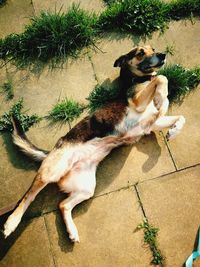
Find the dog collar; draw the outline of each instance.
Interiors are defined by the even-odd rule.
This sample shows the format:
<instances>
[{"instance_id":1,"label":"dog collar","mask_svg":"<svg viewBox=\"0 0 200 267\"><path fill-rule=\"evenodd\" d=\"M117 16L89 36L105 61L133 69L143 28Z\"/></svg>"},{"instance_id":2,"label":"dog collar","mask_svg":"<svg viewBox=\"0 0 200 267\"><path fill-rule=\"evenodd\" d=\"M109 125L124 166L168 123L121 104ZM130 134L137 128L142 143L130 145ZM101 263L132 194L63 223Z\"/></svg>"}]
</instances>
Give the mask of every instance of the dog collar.
<instances>
[{"instance_id":1,"label":"dog collar","mask_svg":"<svg viewBox=\"0 0 200 267\"><path fill-rule=\"evenodd\" d=\"M132 82L133 84L140 83L144 83L144 82L153 80L155 77L155 75L145 75L147 76L138 77L140 76L135 76L132 78Z\"/></svg>"}]
</instances>

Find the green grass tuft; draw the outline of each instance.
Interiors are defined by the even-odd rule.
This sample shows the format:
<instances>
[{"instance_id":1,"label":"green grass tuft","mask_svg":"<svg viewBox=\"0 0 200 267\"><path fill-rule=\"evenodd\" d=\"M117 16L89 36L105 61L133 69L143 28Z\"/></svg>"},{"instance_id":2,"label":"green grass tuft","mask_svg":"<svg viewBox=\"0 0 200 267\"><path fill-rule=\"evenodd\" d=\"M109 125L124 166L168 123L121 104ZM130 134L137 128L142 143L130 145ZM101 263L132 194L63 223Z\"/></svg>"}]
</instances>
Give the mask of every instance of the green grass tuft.
<instances>
[{"instance_id":1,"label":"green grass tuft","mask_svg":"<svg viewBox=\"0 0 200 267\"><path fill-rule=\"evenodd\" d=\"M56 122L67 123L65 122L69 123L73 121L75 119L79 117L86 107L84 105L77 102L73 100L67 98L57 103L49 113L49 114L47 117L47 119L54 123Z\"/></svg>"},{"instance_id":2,"label":"green grass tuft","mask_svg":"<svg viewBox=\"0 0 200 267\"><path fill-rule=\"evenodd\" d=\"M200 9L199 0L178 0L166 3L161 0L105 0L108 4L106 9L98 16L82 10L77 5L73 5L66 13L58 12L53 14L46 12L42 12L39 16L31 18L31 24L26 27L24 32L20 34L12 34L0 40L0 59L14 60L18 66L23 67L30 63L41 63L51 62L53 66L63 61L69 56L76 57L82 48L94 44L95 40L102 33L115 30L123 32L134 33L143 35L147 35L156 30L164 30L170 19L178 19L191 16L191 14L200 16Z\"/></svg>"},{"instance_id":3,"label":"green grass tuft","mask_svg":"<svg viewBox=\"0 0 200 267\"><path fill-rule=\"evenodd\" d=\"M7 101L13 99L14 95L13 89L13 85L11 80L6 81L8 82L4 82L4 83L1 87L0 85L0 90L6 95L6 99Z\"/></svg>"},{"instance_id":4,"label":"green grass tuft","mask_svg":"<svg viewBox=\"0 0 200 267\"><path fill-rule=\"evenodd\" d=\"M109 30L110 31L114 29L119 31L140 34L148 34L158 29L163 30L165 27L168 20L166 15L168 11L168 5L164 3L160 0L123 0L119 1L116 1L110 4L106 10L102 12L100 16L98 21L100 29L105 31Z\"/></svg>"},{"instance_id":5,"label":"green grass tuft","mask_svg":"<svg viewBox=\"0 0 200 267\"><path fill-rule=\"evenodd\" d=\"M177 20L191 16L195 15L196 16L200 16L200 1L198 0L173 0L167 5L169 5L168 16L171 18L169 19Z\"/></svg>"},{"instance_id":6,"label":"green grass tuft","mask_svg":"<svg viewBox=\"0 0 200 267\"><path fill-rule=\"evenodd\" d=\"M200 68L186 69L180 65L168 65L159 71L159 74L166 76L168 80L168 84L169 94L168 96L170 103L175 102L181 102L186 95L192 90L197 87L197 86L200 82Z\"/></svg>"},{"instance_id":7,"label":"green grass tuft","mask_svg":"<svg viewBox=\"0 0 200 267\"><path fill-rule=\"evenodd\" d=\"M88 98L86 99L89 101L88 108L90 112L94 112L96 109L113 100L118 96L119 90L117 87L105 86L101 85L97 85L94 89L90 94Z\"/></svg>"},{"instance_id":8,"label":"green grass tuft","mask_svg":"<svg viewBox=\"0 0 200 267\"><path fill-rule=\"evenodd\" d=\"M53 14L47 12L43 12L38 16L32 18L30 25L26 26L24 33L18 34L12 34L0 41L0 57L3 59L7 58L17 60L25 64L32 61L37 60L44 62L48 62L50 59L56 62L69 56L77 56L81 49L94 43L94 39L96 35L96 31L94 25L97 19L94 14L89 14L85 11L81 10L77 5L73 5L66 14L60 12Z\"/></svg>"},{"instance_id":9,"label":"green grass tuft","mask_svg":"<svg viewBox=\"0 0 200 267\"><path fill-rule=\"evenodd\" d=\"M149 221L144 221L143 223L138 225L137 229L143 229L144 233L144 243L148 245L152 253L152 259L151 264L155 265L159 265L161 267L165 266L164 265L164 258L161 253L161 252L158 247L157 240L156 240L158 233L159 229L154 227L147 222Z\"/></svg>"},{"instance_id":10,"label":"green grass tuft","mask_svg":"<svg viewBox=\"0 0 200 267\"><path fill-rule=\"evenodd\" d=\"M34 114L35 115L28 115L24 113L22 113L23 105L23 100L21 99L11 107L10 111L4 113L0 118L0 132L11 132L13 131L13 127L12 123L11 118L12 115L17 118L21 125L24 132L25 132L32 126L40 121L41 119L38 115Z\"/></svg>"}]
</instances>

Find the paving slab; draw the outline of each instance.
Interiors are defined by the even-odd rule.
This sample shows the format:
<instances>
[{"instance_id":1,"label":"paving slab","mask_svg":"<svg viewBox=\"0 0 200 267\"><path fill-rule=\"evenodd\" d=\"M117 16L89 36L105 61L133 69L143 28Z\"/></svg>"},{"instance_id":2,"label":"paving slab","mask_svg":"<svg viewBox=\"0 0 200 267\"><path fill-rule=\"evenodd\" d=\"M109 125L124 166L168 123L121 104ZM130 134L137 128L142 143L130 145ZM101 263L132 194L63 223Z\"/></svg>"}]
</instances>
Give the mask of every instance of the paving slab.
<instances>
[{"instance_id":1,"label":"paving slab","mask_svg":"<svg viewBox=\"0 0 200 267\"><path fill-rule=\"evenodd\" d=\"M49 241L43 217L40 217L31 221L22 223L20 225L17 229L8 239L4 240L0 240L0 244L1 248L0 253L0 267L33 267L37 266L42 267L53 267L54 265L53 259L51 254Z\"/></svg>"},{"instance_id":2,"label":"paving slab","mask_svg":"<svg viewBox=\"0 0 200 267\"><path fill-rule=\"evenodd\" d=\"M105 7L105 2L104 4L103 0L56 0L46 1L34 0L32 1L34 6L35 12L37 15L42 11L48 11L53 12L61 10L63 12L67 11L72 5L73 3L80 6L83 9L90 12L100 13Z\"/></svg>"},{"instance_id":3,"label":"paving slab","mask_svg":"<svg viewBox=\"0 0 200 267\"><path fill-rule=\"evenodd\" d=\"M193 252L197 232L199 225L199 213L200 205L199 201L200 175L200 166L190 168L167 176L162 178L144 182L138 185L139 193L142 205L149 220L152 224L160 229L158 239L161 250L166 258L166 267L178 267L182 266L186 259ZM194 266L200 266L199 264ZM200 264L199 259L198 262Z\"/></svg>"},{"instance_id":4,"label":"paving slab","mask_svg":"<svg viewBox=\"0 0 200 267\"><path fill-rule=\"evenodd\" d=\"M182 131L179 136L175 139L169 142L169 146L170 150L178 168L183 168L194 165L200 163L200 135L199 131L200 127L200 113L199 115L200 108L200 104L199 100L200 94L200 86L193 91L185 98L184 102L180 105L173 105L170 109L170 114L175 115L183 115L186 119L186 123Z\"/></svg>"},{"instance_id":5,"label":"paving slab","mask_svg":"<svg viewBox=\"0 0 200 267\"><path fill-rule=\"evenodd\" d=\"M169 27L163 34L158 31L153 33L151 37L146 39L145 41L141 40L139 44L149 44L153 47L158 51L166 51L167 46L172 48L173 55L167 54L167 64L180 64L186 67L191 68L199 65L200 43L199 32L200 24L200 20L195 19L193 21L189 20L173 21L169 23Z\"/></svg>"},{"instance_id":6,"label":"paving slab","mask_svg":"<svg viewBox=\"0 0 200 267\"><path fill-rule=\"evenodd\" d=\"M57 267L68 266L79 266L83 267L96 266L102 267L115 266L130 266L145 267L150 266L151 255L147 249L143 248L143 233L140 231L135 233L134 231L137 226L142 220L142 214L135 193L132 189L128 189L117 192L85 202L76 207L73 214L75 222L79 231L81 243L79 244L72 245L68 238L60 213L52 213L45 215L50 239L52 244L52 249L55 256L55 262Z\"/></svg>"},{"instance_id":7,"label":"paving slab","mask_svg":"<svg viewBox=\"0 0 200 267\"><path fill-rule=\"evenodd\" d=\"M26 25L30 22L30 18L34 15L34 10L31 1L23 0L7 0L5 5L3 5L0 9L0 38L2 38L12 33L19 33L23 31L25 26Z\"/></svg>"}]
</instances>

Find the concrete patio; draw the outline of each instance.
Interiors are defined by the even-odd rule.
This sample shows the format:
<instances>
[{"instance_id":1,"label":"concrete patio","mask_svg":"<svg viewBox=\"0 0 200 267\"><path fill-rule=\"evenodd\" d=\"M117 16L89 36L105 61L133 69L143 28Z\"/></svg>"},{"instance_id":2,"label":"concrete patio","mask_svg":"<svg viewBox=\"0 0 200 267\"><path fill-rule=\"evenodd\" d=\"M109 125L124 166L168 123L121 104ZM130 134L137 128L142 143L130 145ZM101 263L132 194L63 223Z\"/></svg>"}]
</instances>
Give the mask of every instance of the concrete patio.
<instances>
[{"instance_id":1,"label":"concrete patio","mask_svg":"<svg viewBox=\"0 0 200 267\"><path fill-rule=\"evenodd\" d=\"M181 105L173 105L168 113L176 115L184 115L186 119L186 124L182 133L174 140L167 143L163 131L145 137L136 145L124 147L114 150L100 165L97 172L97 186L94 197L76 207L73 214L80 236L81 243L75 245L70 242L60 213L58 209L58 203L67 196L60 192L55 185L47 186L37 197L26 213L22 222L14 233L6 240L0 237L0 267L60 267L64 266L89 267L130 267L150 267L151 255L150 250L143 242L143 231L134 231L146 215L151 224L160 229L158 237L159 247L165 257L166 267L181 267L194 248L198 228L200 224L199 216L200 204L199 200L200 178L200 86L187 96ZM119 74L119 69L112 67L116 58L129 51L137 44L150 44L157 50L164 51L167 45L173 45L175 50L174 55L168 55L168 63L178 63L189 68L197 66L200 60L200 21L183 21L171 22L164 34L154 33L151 39L145 40L115 33L107 35L96 43L99 49L84 49L79 59L67 62L62 69L57 68L50 71L47 65L40 74L35 74L26 70L18 70L14 65L8 64L0 70L0 86L10 77L14 85L14 99L10 102L5 101L4 95L0 95L0 116L15 102L23 96L25 109L30 113L36 113L44 117L59 99L70 97L86 104L86 98L96 85L113 81ZM18 152L12 143L10 134L0 134L0 215L0 223L1 229L8 215L5 211L12 209L30 186L39 166L27 159ZM30 20L30 16L37 14L42 10L56 10L63 6L63 11L71 5L71 0L45 1L8 0L6 5L0 8L0 38L14 32L22 32L25 26ZM45 149L51 149L59 137L68 132L68 126L49 127L48 122L44 120L36 127L32 127L27 134L34 144ZM86 10L100 12L106 7L102 0L81 0L79 5ZM200 266L200 258L193 263L195 267Z\"/></svg>"}]
</instances>

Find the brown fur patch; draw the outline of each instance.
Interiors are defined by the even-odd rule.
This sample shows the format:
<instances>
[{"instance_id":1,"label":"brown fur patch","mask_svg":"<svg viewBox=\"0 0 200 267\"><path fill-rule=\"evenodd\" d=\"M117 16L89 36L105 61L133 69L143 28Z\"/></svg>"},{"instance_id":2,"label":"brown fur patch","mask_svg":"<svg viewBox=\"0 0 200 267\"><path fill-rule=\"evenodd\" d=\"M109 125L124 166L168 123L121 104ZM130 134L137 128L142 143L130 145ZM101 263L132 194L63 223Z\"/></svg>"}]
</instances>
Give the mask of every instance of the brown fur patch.
<instances>
[{"instance_id":1,"label":"brown fur patch","mask_svg":"<svg viewBox=\"0 0 200 267\"><path fill-rule=\"evenodd\" d=\"M102 137L106 135L114 130L115 125L121 121L125 113L127 104L125 102L121 101L115 101L117 102L113 102L109 103L95 111L91 116L86 117L82 120L65 135L62 139L63 141L72 142L85 142L93 138L98 137Z\"/></svg>"}]
</instances>

